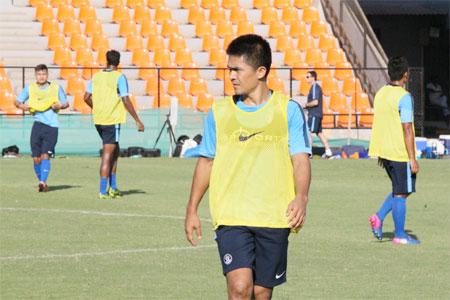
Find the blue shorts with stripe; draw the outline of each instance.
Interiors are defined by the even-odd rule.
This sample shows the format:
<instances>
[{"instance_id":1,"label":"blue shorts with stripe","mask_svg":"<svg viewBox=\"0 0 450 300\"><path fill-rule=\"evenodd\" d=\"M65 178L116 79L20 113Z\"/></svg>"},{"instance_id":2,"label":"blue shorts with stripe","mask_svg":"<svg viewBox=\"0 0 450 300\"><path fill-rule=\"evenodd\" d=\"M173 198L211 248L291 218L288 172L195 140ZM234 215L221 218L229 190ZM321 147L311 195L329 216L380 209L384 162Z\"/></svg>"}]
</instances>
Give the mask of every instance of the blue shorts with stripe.
<instances>
[{"instance_id":1,"label":"blue shorts with stripe","mask_svg":"<svg viewBox=\"0 0 450 300\"><path fill-rule=\"evenodd\" d=\"M322 132L322 119L321 117L313 116L309 116L308 119L308 126L310 130L310 132L314 133L318 133Z\"/></svg>"},{"instance_id":2,"label":"blue shorts with stripe","mask_svg":"<svg viewBox=\"0 0 450 300\"><path fill-rule=\"evenodd\" d=\"M392 190L393 194L409 194L415 192L415 188L416 174L412 174L411 167L409 162L401 162L393 161L382 159L382 164L392 182Z\"/></svg>"},{"instance_id":3,"label":"blue shorts with stripe","mask_svg":"<svg viewBox=\"0 0 450 300\"><path fill-rule=\"evenodd\" d=\"M96 124L95 126L102 140L103 144L103 145L108 144L117 144L119 143L120 133L120 124L106 125L98 125Z\"/></svg>"}]
</instances>

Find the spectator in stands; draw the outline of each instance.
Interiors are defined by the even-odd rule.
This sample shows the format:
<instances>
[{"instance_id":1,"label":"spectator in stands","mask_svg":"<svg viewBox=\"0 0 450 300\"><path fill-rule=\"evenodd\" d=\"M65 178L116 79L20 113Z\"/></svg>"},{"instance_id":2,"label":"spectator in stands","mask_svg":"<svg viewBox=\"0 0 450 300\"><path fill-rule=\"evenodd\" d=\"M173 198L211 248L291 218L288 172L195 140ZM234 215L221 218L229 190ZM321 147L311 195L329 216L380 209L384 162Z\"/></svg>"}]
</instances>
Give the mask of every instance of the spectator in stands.
<instances>
[{"instance_id":1,"label":"spectator in stands","mask_svg":"<svg viewBox=\"0 0 450 300\"><path fill-rule=\"evenodd\" d=\"M310 90L307 97L307 102L303 107L308 110L308 125L311 133L315 133L320 139L325 148L325 152L323 157L328 158L332 157L332 152L329 146L328 141L323 134L322 130L323 108L323 97L322 90L320 86L317 82L317 73L314 71L308 71L306 78L309 85L311 85Z\"/></svg>"},{"instance_id":2,"label":"spectator in stands","mask_svg":"<svg viewBox=\"0 0 450 300\"><path fill-rule=\"evenodd\" d=\"M382 240L382 225L387 214L392 211L395 230L393 244L419 244L420 241L407 234L404 230L406 214L406 200L408 196L415 192L416 175L419 171L419 166L416 157L415 135L413 125L413 100L411 94L403 88L408 80L408 63L405 57L394 57L388 61L388 74L390 78L390 83L384 86L376 93L374 101L374 116L369 151L369 156L378 157L379 163L386 171L392 183L392 193L389 193L379 210L369 218L373 234L377 239Z\"/></svg>"},{"instance_id":3,"label":"spectator in stands","mask_svg":"<svg viewBox=\"0 0 450 300\"><path fill-rule=\"evenodd\" d=\"M85 102L92 108L93 118L95 126L103 142L103 148L100 171L100 191L99 195L100 199L114 198L123 196L117 187L116 175L117 167L117 163L120 153L119 140L121 124L126 123L126 111L128 111L135 121L138 131L144 131L144 126L137 114L129 98L128 83L126 77L121 73L117 69L120 62L120 53L114 50L111 50L106 53L107 69L95 74L89 83L84 98ZM109 189L107 188L109 181Z\"/></svg>"},{"instance_id":4,"label":"spectator in stands","mask_svg":"<svg viewBox=\"0 0 450 300\"><path fill-rule=\"evenodd\" d=\"M450 113L448 105L448 100L447 96L443 94L443 91L441 86L438 82L438 80L437 76L433 76L430 81L426 86L427 91L430 102L430 104L437 106L442 110L442 114L448 126L450 123Z\"/></svg>"},{"instance_id":5,"label":"spectator in stands","mask_svg":"<svg viewBox=\"0 0 450 300\"><path fill-rule=\"evenodd\" d=\"M34 171L39 181L38 188L38 192L48 192L47 180L50 172L50 157L54 156L55 148L57 142L59 122L57 117L58 111L69 107L64 90L57 83L48 81L48 69L46 65L40 64L35 67L35 74L36 82L26 86L16 100L16 106L25 111L29 111L33 115L34 121L30 139L32 156L34 163Z\"/></svg>"},{"instance_id":6,"label":"spectator in stands","mask_svg":"<svg viewBox=\"0 0 450 300\"><path fill-rule=\"evenodd\" d=\"M193 180L191 194L186 213L185 228L187 239L193 246L197 243L193 231L201 239L201 226L197 209L202 198L208 187L210 188L210 208L224 274L227 278L228 294L229 299L270 299L274 287L285 282L286 278L288 236L291 230L298 231L305 221L310 179L310 140L303 112L299 104L280 93L271 91L267 85L267 78L271 64L271 51L269 43L260 36L251 34L240 36L232 41L227 49L230 78L236 95L215 102L207 117L200 153Z\"/></svg>"}]
</instances>

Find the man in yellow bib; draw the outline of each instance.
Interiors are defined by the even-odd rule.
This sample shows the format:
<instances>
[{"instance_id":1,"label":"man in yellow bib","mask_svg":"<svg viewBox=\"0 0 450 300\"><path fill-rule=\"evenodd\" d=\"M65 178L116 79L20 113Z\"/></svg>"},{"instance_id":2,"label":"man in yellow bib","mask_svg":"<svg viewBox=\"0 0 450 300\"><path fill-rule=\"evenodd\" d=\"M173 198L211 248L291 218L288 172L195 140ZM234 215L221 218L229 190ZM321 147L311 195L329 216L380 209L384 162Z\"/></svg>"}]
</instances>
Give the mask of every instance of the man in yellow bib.
<instances>
[{"instance_id":1,"label":"man in yellow bib","mask_svg":"<svg viewBox=\"0 0 450 300\"><path fill-rule=\"evenodd\" d=\"M125 76L117 70L120 62L120 53L114 50L111 50L106 53L107 65L107 69L95 74L88 86L84 98L85 101L92 109L94 123L103 143L103 151L101 161L99 198L104 199L121 197L122 194L117 187L116 176L118 158L120 153L119 140L121 124L126 123L126 111L128 111L135 121L138 131L144 131L144 126L137 114L128 96L128 84Z\"/></svg>"},{"instance_id":2,"label":"man in yellow bib","mask_svg":"<svg viewBox=\"0 0 450 300\"><path fill-rule=\"evenodd\" d=\"M232 41L227 49L230 78L235 91L235 96L216 101L206 120L204 136L200 146L200 154L194 174L191 193L186 213L185 230L188 241L194 246L198 243L194 237L194 233L201 239L201 223L196 209L209 186L209 206L224 274L226 278L229 299L271 299L274 287L286 281L288 236L291 231L298 231L305 221L310 179L310 161L311 145L307 124L300 105L286 96L270 90L267 85L267 78L271 64L271 50L268 42L258 35L242 35Z\"/></svg>"},{"instance_id":3,"label":"man in yellow bib","mask_svg":"<svg viewBox=\"0 0 450 300\"><path fill-rule=\"evenodd\" d=\"M379 157L379 163L386 171L392 183L392 193L389 193L379 210L369 218L372 231L375 237L380 240L382 239L382 227L384 219L391 210L395 227L394 244L419 244L420 241L406 234L404 227L406 216L406 198L415 191L416 175L420 169L416 160L415 139L413 116L413 100L410 94L404 87L408 80L408 63L404 57L394 57L388 61L388 72L390 79L390 83L380 89L375 96L374 103L374 117L369 150L370 157Z\"/></svg>"},{"instance_id":4,"label":"man in yellow bib","mask_svg":"<svg viewBox=\"0 0 450 300\"><path fill-rule=\"evenodd\" d=\"M64 91L57 83L48 81L48 69L46 65L40 64L35 67L35 72L36 82L26 86L16 100L16 106L25 111L29 111L33 115L34 121L31 133L30 141L35 173L39 181L38 188L38 192L48 192L47 178L50 172L50 159L54 154L56 144L58 137L58 130L59 124L57 116L59 110L69 107Z\"/></svg>"}]
</instances>

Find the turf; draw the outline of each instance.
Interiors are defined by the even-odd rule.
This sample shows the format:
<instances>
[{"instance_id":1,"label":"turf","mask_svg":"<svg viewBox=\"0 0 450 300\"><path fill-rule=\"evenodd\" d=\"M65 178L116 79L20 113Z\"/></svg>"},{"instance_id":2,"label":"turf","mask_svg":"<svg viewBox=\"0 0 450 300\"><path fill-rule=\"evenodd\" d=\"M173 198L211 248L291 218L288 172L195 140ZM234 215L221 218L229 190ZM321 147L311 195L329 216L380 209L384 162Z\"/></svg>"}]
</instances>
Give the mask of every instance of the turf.
<instances>
[{"instance_id":1,"label":"turf","mask_svg":"<svg viewBox=\"0 0 450 300\"><path fill-rule=\"evenodd\" d=\"M204 235L199 248L189 248L184 236L183 218L195 161L174 159L121 159L119 163L118 185L126 194L122 200L98 200L98 158L54 158L49 181L51 188L49 193L37 193L31 158L0 159L0 273L0 299L34 298L120 299L129 298L164 299L226 299L225 281L223 277L210 223L206 198L202 203L200 210ZM415 194L408 201L407 230L422 240L421 246L394 246L390 243L393 227L390 215L385 223L386 234L382 243L373 238L368 226L368 216L376 210L390 189L389 179L373 160L359 160L334 161L312 160L313 176L307 222L300 234L290 236L288 271L288 282L275 290L274 299L386 299L450 299L450 191L449 186L450 160L422 161Z\"/></svg>"}]
</instances>

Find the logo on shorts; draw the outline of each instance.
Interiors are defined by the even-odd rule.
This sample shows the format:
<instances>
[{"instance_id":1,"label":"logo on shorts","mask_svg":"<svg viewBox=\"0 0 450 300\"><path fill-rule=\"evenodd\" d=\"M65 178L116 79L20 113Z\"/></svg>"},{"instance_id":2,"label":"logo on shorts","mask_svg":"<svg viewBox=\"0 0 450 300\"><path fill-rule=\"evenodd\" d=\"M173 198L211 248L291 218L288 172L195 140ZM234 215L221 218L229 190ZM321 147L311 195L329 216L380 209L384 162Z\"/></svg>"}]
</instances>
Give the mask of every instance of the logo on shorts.
<instances>
[{"instance_id":1,"label":"logo on shorts","mask_svg":"<svg viewBox=\"0 0 450 300\"><path fill-rule=\"evenodd\" d=\"M227 265L231 264L232 260L232 255L228 253L224 255L223 260L226 265Z\"/></svg>"},{"instance_id":2,"label":"logo on shorts","mask_svg":"<svg viewBox=\"0 0 450 300\"><path fill-rule=\"evenodd\" d=\"M284 275L286 271L284 271L280 274L275 274L275 279L279 279Z\"/></svg>"}]
</instances>

